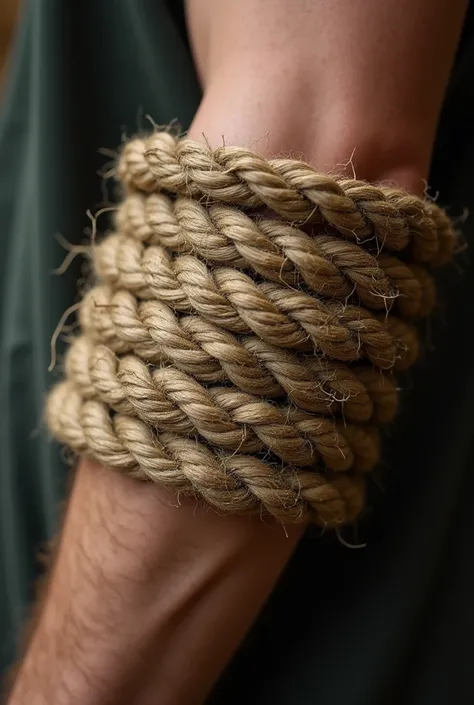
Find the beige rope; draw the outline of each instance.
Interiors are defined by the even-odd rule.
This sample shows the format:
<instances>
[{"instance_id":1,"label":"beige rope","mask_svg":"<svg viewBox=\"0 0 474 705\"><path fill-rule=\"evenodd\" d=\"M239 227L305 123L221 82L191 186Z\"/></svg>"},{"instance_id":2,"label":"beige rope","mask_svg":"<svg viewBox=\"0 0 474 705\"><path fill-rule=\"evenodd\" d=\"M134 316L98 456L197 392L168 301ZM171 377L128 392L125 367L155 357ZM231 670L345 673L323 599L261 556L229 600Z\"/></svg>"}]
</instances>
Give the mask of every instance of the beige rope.
<instances>
[{"instance_id":1,"label":"beige rope","mask_svg":"<svg viewBox=\"0 0 474 705\"><path fill-rule=\"evenodd\" d=\"M148 193L162 190L199 200L203 198L246 207L266 206L292 222L325 222L347 237L359 242L375 240L381 246L400 251L413 241L413 255L417 261L443 263L452 256L455 240L449 220L441 210L419 198L394 189L384 189L353 179L337 180L317 173L310 165L292 159L277 159L268 161L248 150L236 147L224 147L212 150L205 144L186 139L179 140L169 133L157 132L147 138L130 140L124 147L117 172L126 185Z\"/></svg>"},{"instance_id":2,"label":"beige rope","mask_svg":"<svg viewBox=\"0 0 474 705\"><path fill-rule=\"evenodd\" d=\"M335 423L332 419L308 414L291 407L277 407L256 396L242 392L234 387L213 387L208 390L187 374L172 367L157 367L152 372L140 358L130 355L118 360L107 347L88 350L90 357L80 375L74 375L79 366L69 364L69 376L81 390L84 396L96 396L119 412L137 416L152 426L181 435L200 435L212 445L241 452L270 451L283 460L296 466L308 466L319 459L332 470L346 470L351 467L357 470L370 470L379 460L379 439L375 428L360 426L357 434L351 424ZM75 354L81 365L87 352L82 344Z\"/></svg>"},{"instance_id":3,"label":"beige rope","mask_svg":"<svg viewBox=\"0 0 474 705\"><path fill-rule=\"evenodd\" d=\"M147 139L132 140L122 151L118 171L129 190L116 215L115 230L91 250L98 282L84 297L79 307L80 335L73 340L66 357L66 380L55 387L47 400L47 421L54 436L74 450L140 480L155 482L175 493L198 498L221 512L266 512L283 522L308 520L331 527L354 520L364 505L363 475L378 463L381 451L378 425L393 421L397 408L397 385L391 371L408 369L418 357L419 343L413 320L429 315L436 300L433 278L419 262L439 264L450 257L455 236L446 215L434 204L396 190L345 179L339 181L316 173L310 166L290 160L267 161L245 149L215 149L158 132ZM264 206L278 213L277 218L254 212Z\"/></svg>"},{"instance_id":4,"label":"beige rope","mask_svg":"<svg viewBox=\"0 0 474 705\"><path fill-rule=\"evenodd\" d=\"M102 279L115 288L130 290L138 298L165 301L176 310L196 312L211 322L234 333L253 333L269 344L320 353L337 360L351 361L366 357L375 365L383 369L391 369L396 363L399 353L397 342L391 334L392 317L378 316L358 306L315 298L303 292L270 282L256 283L245 273L228 268L217 268L211 271L205 263L190 255L176 256L173 260L164 248L156 246L146 247L133 239L120 236L110 236L99 249L96 259L97 270ZM411 344L414 334L409 325L404 326L404 330L397 324L402 341Z\"/></svg>"},{"instance_id":5,"label":"beige rope","mask_svg":"<svg viewBox=\"0 0 474 705\"><path fill-rule=\"evenodd\" d=\"M183 198L173 201L169 196L159 193L146 196L139 193L131 193L118 208L116 220L119 231L148 245L160 245L174 252L194 254L207 263L253 271L268 280L296 287L301 284L307 285L311 291L324 297L346 301L354 293L363 305L374 310L389 310L394 302L402 315L412 317L425 316L431 312L435 299L433 280L425 270L405 263L393 256L382 254L377 258L358 246L334 236L319 234L309 235L297 228L275 219L252 219L242 211L220 205L214 205L207 209L199 202ZM97 255L98 266L107 266L107 262L125 261L121 250L126 240L118 236L103 243Z\"/></svg>"},{"instance_id":6,"label":"beige rope","mask_svg":"<svg viewBox=\"0 0 474 705\"><path fill-rule=\"evenodd\" d=\"M49 397L46 410L48 424L56 438L80 454L89 455L101 463L132 476L157 483L180 495L195 496L224 512L245 513L259 513L263 510L281 521L294 521L311 520L323 526L333 527L354 519L362 509L364 494L361 478L344 473L322 475L313 471L297 471L290 467L272 469L268 464L252 456L236 454L218 455L194 440L167 434L155 435L150 427L139 420L122 415L111 416L107 406L99 401L85 400L68 381L55 386Z\"/></svg>"},{"instance_id":7,"label":"beige rope","mask_svg":"<svg viewBox=\"0 0 474 705\"><path fill-rule=\"evenodd\" d=\"M198 317L177 318L170 308L159 302L152 302L153 312L143 318L148 322L148 331L154 343L156 356L152 360L158 364L172 364L201 382L220 383L229 380L240 390L263 397L278 399L287 395L289 402L306 411L321 414L334 414L339 412L342 418L355 422L370 421L384 423L393 421L397 406L396 386L392 377L365 366L348 367L343 364L311 357L298 356L267 344L255 337L238 338ZM85 396L90 397L97 393L96 389L107 376L107 368L115 366L113 348L94 343L91 337L81 336L75 339L68 352L66 360L66 373L81 388ZM151 360L146 350L143 360ZM140 350L133 351L138 358Z\"/></svg>"}]
</instances>

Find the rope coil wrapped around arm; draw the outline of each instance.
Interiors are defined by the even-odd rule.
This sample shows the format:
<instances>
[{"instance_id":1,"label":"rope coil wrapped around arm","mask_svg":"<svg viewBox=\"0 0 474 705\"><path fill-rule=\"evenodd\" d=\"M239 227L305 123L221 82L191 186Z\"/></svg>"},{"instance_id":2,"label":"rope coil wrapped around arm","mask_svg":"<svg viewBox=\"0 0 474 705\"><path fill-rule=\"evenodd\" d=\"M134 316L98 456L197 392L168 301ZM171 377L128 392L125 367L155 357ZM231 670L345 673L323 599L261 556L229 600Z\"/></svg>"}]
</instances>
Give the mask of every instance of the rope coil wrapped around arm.
<instances>
[{"instance_id":1,"label":"rope coil wrapped around arm","mask_svg":"<svg viewBox=\"0 0 474 705\"><path fill-rule=\"evenodd\" d=\"M437 205L397 190L318 174L310 165L287 159L266 160L250 151L227 146L213 151L206 145L159 132L129 141L123 149L117 170L126 194L117 211L113 231L92 249L97 284L83 297L78 314L82 333L73 340L66 357L66 379L54 388L47 401L47 420L54 437L74 450L129 475L197 498L222 512L266 512L283 522L309 521L333 528L354 520L364 505L364 474L376 465L380 456L379 425L393 421L397 408L397 385L392 372L412 366L419 352L418 334L414 322L430 314L435 302L434 279L424 266L442 264L452 256L456 236L445 213Z\"/></svg>"}]
</instances>

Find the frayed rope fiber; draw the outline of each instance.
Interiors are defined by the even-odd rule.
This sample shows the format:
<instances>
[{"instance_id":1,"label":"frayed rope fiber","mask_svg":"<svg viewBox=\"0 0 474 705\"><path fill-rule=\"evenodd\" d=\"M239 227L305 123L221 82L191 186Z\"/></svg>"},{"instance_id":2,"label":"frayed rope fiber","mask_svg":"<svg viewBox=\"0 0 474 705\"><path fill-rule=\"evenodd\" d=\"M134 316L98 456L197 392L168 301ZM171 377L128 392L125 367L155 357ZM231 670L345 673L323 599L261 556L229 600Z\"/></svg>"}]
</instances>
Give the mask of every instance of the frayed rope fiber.
<instances>
[{"instance_id":1,"label":"frayed rope fiber","mask_svg":"<svg viewBox=\"0 0 474 705\"><path fill-rule=\"evenodd\" d=\"M97 283L84 297L79 308L81 334L73 340L66 357L66 379L53 388L47 403L47 419L52 435L75 451L134 478L154 482L178 494L196 497L220 512L271 514L282 522L311 521L328 528L353 521L364 507L364 477L381 459L380 425L392 422L397 412L397 390L393 372L410 368L419 354L416 322L431 313L437 296L430 268L450 261L457 241L449 218L436 204L399 190L318 174L309 164L289 159L266 160L248 150L232 147L210 148L206 145L158 131L147 138L130 140L122 150L117 171L126 193L116 213L114 231L92 250Z\"/></svg>"}]
</instances>

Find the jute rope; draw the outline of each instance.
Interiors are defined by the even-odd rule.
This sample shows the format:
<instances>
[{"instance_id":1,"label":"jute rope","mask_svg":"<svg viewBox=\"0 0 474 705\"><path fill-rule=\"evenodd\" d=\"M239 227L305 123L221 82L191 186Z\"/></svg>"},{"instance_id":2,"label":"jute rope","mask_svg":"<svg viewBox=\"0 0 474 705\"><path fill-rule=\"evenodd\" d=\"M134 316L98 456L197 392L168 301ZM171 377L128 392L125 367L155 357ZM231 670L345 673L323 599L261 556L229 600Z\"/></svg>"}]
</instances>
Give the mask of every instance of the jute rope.
<instances>
[{"instance_id":1,"label":"jute rope","mask_svg":"<svg viewBox=\"0 0 474 705\"><path fill-rule=\"evenodd\" d=\"M151 371L141 359L135 356L126 356L119 360L104 346L87 350L88 341L78 338L68 355L86 367L77 374L79 366L68 361L68 376L77 384L85 397L96 396L119 412L136 416L152 426L181 435L200 435L212 445L231 450L252 453L268 449L283 460L297 466L309 466L319 458L332 470L345 470L351 467L362 470L370 470L379 459L379 436L374 428L340 423L320 415L312 415L292 407L280 407L233 387L214 387L207 389L185 373L170 366L158 367Z\"/></svg>"},{"instance_id":2,"label":"jute rope","mask_svg":"<svg viewBox=\"0 0 474 705\"><path fill-rule=\"evenodd\" d=\"M453 252L455 240L450 222L446 215L432 203L392 188L385 189L353 179L338 180L317 173L310 165L291 159L276 159L268 161L249 150L235 147L223 147L213 150L204 144L185 139L179 140L168 132L157 132L147 138L131 140L123 149L118 171L123 184L147 193L164 191L199 200L217 201L248 208L266 206L288 220L301 223L323 221L345 236L358 242L375 240L378 246L400 251L413 241L413 257L419 261L441 264L449 260Z\"/></svg>"},{"instance_id":3,"label":"jute rope","mask_svg":"<svg viewBox=\"0 0 474 705\"><path fill-rule=\"evenodd\" d=\"M391 376L381 374L369 366L354 366L350 368L345 365L311 356L303 357L269 345L252 336L239 339L200 318L191 316L178 319L169 307L159 302L153 302L148 328L152 342L149 349L134 348L135 358L161 365L170 364L199 381L209 383L222 383L229 380L240 390L266 398L279 399L287 395L289 403L303 410L320 414L341 416L349 421L383 423L393 421L397 407L397 396L395 382ZM83 335L73 341L66 358L66 374L80 386L87 397L109 393L112 389L110 382L111 371L121 359L113 353L114 345L109 342L109 347L95 343L93 337ZM111 396L109 403L114 406Z\"/></svg>"},{"instance_id":4,"label":"jute rope","mask_svg":"<svg viewBox=\"0 0 474 705\"><path fill-rule=\"evenodd\" d=\"M48 400L48 418L50 429L56 438L80 454L91 455L101 463L138 479L149 480L180 494L196 496L222 512L255 513L266 512L285 522L313 521L323 526L336 526L355 519L363 506L364 489L361 477L340 473L320 473L313 470L296 470L291 467L272 466L251 455L218 453L192 439L164 433L155 433L150 426L135 418L119 414L112 415L107 405L95 400L85 400L71 382L65 381L54 388Z\"/></svg>"},{"instance_id":5,"label":"jute rope","mask_svg":"<svg viewBox=\"0 0 474 705\"><path fill-rule=\"evenodd\" d=\"M311 291L324 297L345 301L355 293L365 307L376 310L389 310L393 301L402 315L409 317L422 317L430 313L436 300L432 277L425 270L384 253L377 258L362 248L338 237L320 234L310 236L299 229L274 219L251 220L244 212L221 205L213 205L206 209L198 201L182 198L174 200L164 194L151 194L147 196L137 193L129 196L121 205L117 214L117 226L121 232L146 244L163 246L174 252L193 254L208 263L241 269L258 274L268 280L293 286L306 285ZM109 258L119 263L123 257L120 248L124 246L123 241L104 242L104 266Z\"/></svg>"},{"instance_id":6,"label":"jute rope","mask_svg":"<svg viewBox=\"0 0 474 705\"><path fill-rule=\"evenodd\" d=\"M138 479L155 482L179 494L192 495L222 512L266 512L283 522L309 520L328 527L354 520L364 505L364 475L379 462L381 449L379 425L393 421L397 408L397 387L391 371L409 368L418 357L418 333L412 321L429 315L436 300L433 278L420 263L440 264L451 256L455 240L448 218L436 205L394 189L319 175L308 165L291 160L265 160L247 150L225 147L218 150L162 132L131 141L124 147L117 170L128 192L116 213L114 231L92 250L98 284L83 297L79 311L81 334L73 340L66 356L66 379L54 388L47 402L47 419L53 435L72 449Z\"/></svg>"},{"instance_id":7,"label":"jute rope","mask_svg":"<svg viewBox=\"0 0 474 705\"><path fill-rule=\"evenodd\" d=\"M267 343L296 350L322 354L335 360L350 361L366 358L382 369L403 369L411 364L405 353L416 345L416 331L411 325L391 316L378 316L358 306L315 298L299 290L287 288L272 282L255 283L247 274L228 268L217 268L212 271L196 257L185 255L171 259L165 249L151 246L144 251L144 256L136 249L141 246L129 238L121 249L123 267L115 261L115 239L110 237L96 259L97 271L112 288L95 291L87 305L97 309L99 299L101 308L109 306L113 324L126 336L125 330L131 323L125 319L133 313L124 310L114 298L113 290L128 290L138 299L165 301L177 311L196 313L218 326L238 334L254 333Z\"/></svg>"}]
</instances>

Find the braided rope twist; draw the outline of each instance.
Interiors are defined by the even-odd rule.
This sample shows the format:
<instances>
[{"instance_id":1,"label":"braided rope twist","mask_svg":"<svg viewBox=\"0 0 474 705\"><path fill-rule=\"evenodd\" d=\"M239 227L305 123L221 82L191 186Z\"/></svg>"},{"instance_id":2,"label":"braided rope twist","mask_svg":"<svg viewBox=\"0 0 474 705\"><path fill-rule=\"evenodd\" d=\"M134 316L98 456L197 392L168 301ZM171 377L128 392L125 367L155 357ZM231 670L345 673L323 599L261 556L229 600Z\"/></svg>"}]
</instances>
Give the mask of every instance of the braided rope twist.
<instances>
[{"instance_id":1,"label":"braided rope twist","mask_svg":"<svg viewBox=\"0 0 474 705\"><path fill-rule=\"evenodd\" d=\"M245 337L240 340L199 317L187 316L179 318L167 305L160 302L143 302L141 306L141 318L149 335L148 347L134 349L134 354L143 360L161 365L170 364L201 382L217 384L230 380L239 390L262 397L278 399L287 395L289 402L306 411L321 414L339 414L348 421L388 423L394 419L398 401L394 379L366 366L355 366L350 368L346 365L313 357L302 357L269 345L254 336ZM108 339L107 345L96 344L93 337L81 336L73 341L66 358L66 373L83 389L86 396L94 396L91 378L95 377L104 357L109 358L114 350L120 350L120 341ZM99 371L97 383L102 379Z\"/></svg>"},{"instance_id":2,"label":"braided rope twist","mask_svg":"<svg viewBox=\"0 0 474 705\"><path fill-rule=\"evenodd\" d=\"M266 206L284 218L293 222L325 222L338 232L358 243L374 240L381 246L396 250L403 249L413 242L413 256L417 261L441 264L449 260L453 253L455 238L450 221L440 209L415 196L393 189L384 189L353 179L338 180L319 174L307 163L290 159L267 160L249 150L227 146L213 150L205 144L186 139L178 139L168 132L156 132L147 138L130 140L123 148L118 167L118 175L125 185L147 193L165 191L198 200L203 199L252 208Z\"/></svg>"},{"instance_id":3,"label":"braided rope twist","mask_svg":"<svg viewBox=\"0 0 474 705\"><path fill-rule=\"evenodd\" d=\"M419 338L412 320L429 316L436 299L434 279L422 264L438 265L450 258L456 239L447 215L434 204L392 188L378 187L351 179L336 180L316 173L309 165L287 159L266 160L246 150L227 147L216 149L160 132L148 138L131 140L123 149L117 169L128 192L115 215L114 231L91 249L97 284L84 295L79 307L80 334L72 339L65 361L66 380L52 389L45 412L53 435L74 450L131 476L204 501L219 512L268 513L283 522L312 521L331 528L356 519L364 504L364 475L378 463L381 451L379 425L393 421L397 410L397 386L391 372L410 368L419 354ZM272 209L279 217L263 216L261 208Z\"/></svg>"},{"instance_id":4,"label":"braided rope twist","mask_svg":"<svg viewBox=\"0 0 474 705\"><path fill-rule=\"evenodd\" d=\"M95 259L97 272L105 282L116 288L129 290L140 299L158 299L166 302L178 311L194 311L213 323L232 332L247 334L252 332L271 345L321 353L335 360L351 361L366 357L376 366L385 369L405 367L403 348L413 345L414 331L409 325L396 324L402 342L402 351L390 331L392 317L380 317L361 307L317 298L301 291L287 288L273 282L256 283L245 273L228 268L219 267L211 271L205 263L190 255L177 255L172 259L166 249L158 246L144 247L140 242L120 235L111 235L99 246Z\"/></svg>"},{"instance_id":5,"label":"braided rope twist","mask_svg":"<svg viewBox=\"0 0 474 705\"><path fill-rule=\"evenodd\" d=\"M253 220L243 212L223 205L213 205L206 209L199 202L183 198L174 200L162 193L145 196L139 193L128 195L118 209L116 220L118 230L146 244L162 246L173 252L194 254L207 263L250 270L271 281L296 287L303 282L315 294L345 301L355 292L363 306L376 310L388 310L394 300L402 316L423 317L430 313L436 300L433 279L424 269L404 263L394 256L380 254L378 258L356 245L333 236L318 234L310 236L299 229L274 219ZM124 241L121 237L104 243L102 247L119 249ZM119 253L105 252L104 259L114 258L123 261Z\"/></svg>"},{"instance_id":6,"label":"braided rope twist","mask_svg":"<svg viewBox=\"0 0 474 705\"><path fill-rule=\"evenodd\" d=\"M170 366L156 368L152 371L137 356L129 356L119 359L104 345L86 351L83 342L74 355L79 364L68 364L69 378L74 381L85 397L96 396L116 410L131 416L135 415L151 426L180 435L200 435L212 445L229 450L251 453L269 450L286 462L296 466L309 466L319 459L330 469L337 471L353 468L359 471L371 470L379 459L380 443L375 427L358 426L353 428L351 424L335 423L332 419L308 414L291 407L286 408L272 405L260 398L231 387L215 387L207 389L188 375ZM80 368L80 375L74 374Z\"/></svg>"},{"instance_id":7,"label":"braided rope twist","mask_svg":"<svg viewBox=\"0 0 474 705\"><path fill-rule=\"evenodd\" d=\"M120 414L112 416L106 404L96 400L85 400L71 382L62 382L54 388L48 399L46 410L48 424L55 437L78 453L88 455L104 465L115 468L131 476L158 483L176 493L197 497L224 511L236 513L259 513L263 510L281 521L295 521L310 520L322 526L334 527L357 516L363 506L364 490L360 477L344 473L322 474L312 471L299 471L289 466L270 472L268 465L252 455L224 454L219 455L192 439L178 437L173 434L155 434L148 425L137 419Z\"/></svg>"}]
</instances>

